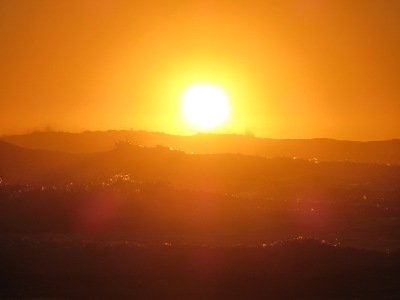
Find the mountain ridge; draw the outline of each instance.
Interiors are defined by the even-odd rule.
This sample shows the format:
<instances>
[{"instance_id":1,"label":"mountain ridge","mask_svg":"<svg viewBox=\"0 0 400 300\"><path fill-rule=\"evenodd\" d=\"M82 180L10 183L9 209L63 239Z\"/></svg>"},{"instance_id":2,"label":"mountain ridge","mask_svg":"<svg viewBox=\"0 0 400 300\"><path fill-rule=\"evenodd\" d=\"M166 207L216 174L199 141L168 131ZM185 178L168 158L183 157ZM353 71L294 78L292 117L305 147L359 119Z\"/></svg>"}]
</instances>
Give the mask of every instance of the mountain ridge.
<instances>
[{"instance_id":1,"label":"mountain ridge","mask_svg":"<svg viewBox=\"0 0 400 300\"><path fill-rule=\"evenodd\" d=\"M260 138L244 135L199 133L191 136L180 136L157 132L135 131L126 130L122 131L88 131L80 133L58 132L38 132L21 135L2 136L0 139L15 145L30 149L38 149L76 153L87 153L108 151L114 149L118 142L123 142L152 147L159 145L181 150L187 153L205 154L210 153L240 153L246 155L253 155L269 158L280 157L310 159L315 159L321 161L347 161L386 164L400 164L400 140L396 139L380 141L349 141L324 138L304 139L280 139Z\"/></svg>"}]
</instances>

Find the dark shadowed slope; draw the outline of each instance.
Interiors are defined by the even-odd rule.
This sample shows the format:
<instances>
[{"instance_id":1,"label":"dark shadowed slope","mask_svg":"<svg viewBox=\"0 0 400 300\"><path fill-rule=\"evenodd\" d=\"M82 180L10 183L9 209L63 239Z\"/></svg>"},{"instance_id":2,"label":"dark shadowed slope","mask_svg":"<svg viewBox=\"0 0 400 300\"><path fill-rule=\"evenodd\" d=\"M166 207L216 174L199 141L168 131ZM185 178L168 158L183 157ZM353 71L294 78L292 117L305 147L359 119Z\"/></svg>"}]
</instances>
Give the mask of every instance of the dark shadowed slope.
<instances>
[{"instance_id":1,"label":"dark shadowed slope","mask_svg":"<svg viewBox=\"0 0 400 300\"><path fill-rule=\"evenodd\" d=\"M327 139L278 140L238 135L204 134L199 134L192 136L177 136L160 133L137 131L107 131L103 132L68 133L64 132L39 132L30 134L13 136L3 136L2 140L24 147L34 149L41 149L79 153L106 151L113 149L117 141L128 140L132 143L152 147L159 145L180 149L187 153L239 153L249 155L256 155L269 158L284 157L291 158L296 157L304 159L316 159L320 161L346 161L400 164L400 140L362 142L352 141L342 141Z\"/></svg>"},{"instance_id":2,"label":"dark shadowed slope","mask_svg":"<svg viewBox=\"0 0 400 300\"><path fill-rule=\"evenodd\" d=\"M73 154L54 151L42 150L33 150L20 147L1 141L0 142L0 176L5 181L10 183L33 184L39 184L62 182L68 181L74 178L78 179L77 174L80 170L77 167L82 160L85 160L85 155Z\"/></svg>"}]
</instances>

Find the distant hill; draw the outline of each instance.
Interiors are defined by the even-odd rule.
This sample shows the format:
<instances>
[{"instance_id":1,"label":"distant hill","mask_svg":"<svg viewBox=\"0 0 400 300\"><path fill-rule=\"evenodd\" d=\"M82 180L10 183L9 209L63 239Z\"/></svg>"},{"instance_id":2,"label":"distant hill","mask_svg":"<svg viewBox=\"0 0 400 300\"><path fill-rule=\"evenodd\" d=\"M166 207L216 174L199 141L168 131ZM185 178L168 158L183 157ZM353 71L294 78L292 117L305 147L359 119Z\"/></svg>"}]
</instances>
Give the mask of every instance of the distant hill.
<instances>
[{"instance_id":1,"label":"distant hill","mask_svg":"<svg viewBox=\"0 0 400 300\"><path fill-rule=\"evenodd\" d=\"M187 153L207 154L212 153L237 153L272 158L283 157L290 158L311 159L321 161L346 161L391 164L400 164L400 140L374 141L367 142L334 140L330 139L271 139L240 135L216 134L199 134L191 136L179 136L160 133L140 131L103 131L99 132L68 133L64 132L38 132L24 135L4 136L0 138L2 140L26 148L68 152L73 153L89 153L113 150L118 141L128 141L133 144L153 147L159 145L179 149Z\"/></svg>"},{"instance_id":2,"label":"distant hill","mask_svg":"<svg viewBox=\"0 0 400 300\"><path fill-rule=\"evenodd\" d=\"M4 142L0 142L0 176L5 182L41 185L57 184L101 182L119 174L129 174L132 179L140 181L158 181L167 183L179 188L199 190L222 193L247 194L259 194L263 196L280 195L298 190L311 190L357 187L372 190L398 190L398 185L400 173L400 166L390 166L379 164L364 164L348 162L318 162L308 160L281 158L269 159L257 156L248 156L240 154L188 154L161 146L153 147L144 147L125 144L121 144L111 151L91 153L71 153L43 150L29 150Z\"/></svg>"}]
</instances>

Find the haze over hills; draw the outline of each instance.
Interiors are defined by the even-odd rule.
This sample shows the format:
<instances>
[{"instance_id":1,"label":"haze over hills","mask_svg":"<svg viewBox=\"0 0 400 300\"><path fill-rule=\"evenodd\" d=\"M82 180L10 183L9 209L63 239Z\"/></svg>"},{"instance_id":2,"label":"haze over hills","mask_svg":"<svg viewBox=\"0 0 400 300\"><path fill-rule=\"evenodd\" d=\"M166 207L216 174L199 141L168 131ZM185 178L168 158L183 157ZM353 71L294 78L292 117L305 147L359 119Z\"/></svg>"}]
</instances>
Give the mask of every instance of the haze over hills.
<instances>
[{"instance_id":1,"label":"haze over hills","mask_svg":"<svg viewBox=\"0 0 400 300\"><path fill-rule=\"evenodd\" d=\"M257 138L252 136L221 134L199 134L192 136L179 136L153 132L139 131L107 131L89 132L79 133L55 132L37 132L29 134L8 136L4 136L0 139L25 148L59 151L74 153L87 153L113 150L117 141L128 141L133 144L153 147L157 145L179 149L187 153L207 154L212 153L238 153L272 158L283 157L290 158L311 159L321 161L345 161L390 164L400 164L400 139L367 142L353 141L344 141L329 139L279 139Z\"/></svg>"}]
</instances>

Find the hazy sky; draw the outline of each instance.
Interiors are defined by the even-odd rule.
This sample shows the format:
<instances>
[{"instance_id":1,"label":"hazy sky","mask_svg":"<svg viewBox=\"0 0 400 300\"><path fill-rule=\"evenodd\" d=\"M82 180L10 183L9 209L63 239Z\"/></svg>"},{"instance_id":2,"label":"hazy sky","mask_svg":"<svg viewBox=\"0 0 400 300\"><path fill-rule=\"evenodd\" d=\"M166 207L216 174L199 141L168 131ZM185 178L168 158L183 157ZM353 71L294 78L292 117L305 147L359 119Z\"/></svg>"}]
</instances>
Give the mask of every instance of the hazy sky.
<instances>
[{"instance_id":1,"label":"hazy sky","mask_svg":"<svg viewBox=\"0 0 400 300\"><path fill-rule=\"evenodd\" d=\"M22 133L49 128L68 131L119 129L139 129L177 134L190 134L195 132L183 120L180 109L181 94L188 85L200 82L214 83L224 89L231 99L232 113L227 123L219 128L219 132L242 133L249 132L261 137L284 138L305 138L324 137L341 139L368 140L400 138L400 1L334 0L253 1L249 0L193 1L166 0L162 1L68 0L0 0L0 134Z\"/></svg>"}]
</instances>

